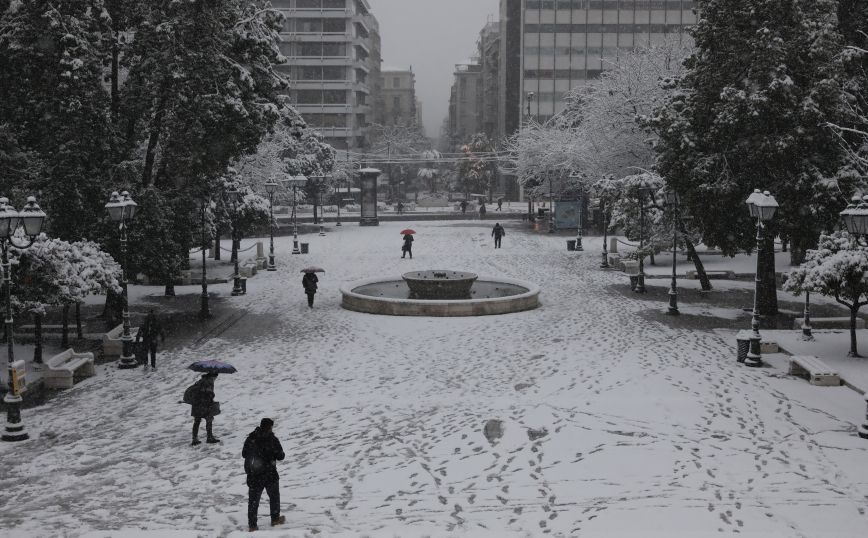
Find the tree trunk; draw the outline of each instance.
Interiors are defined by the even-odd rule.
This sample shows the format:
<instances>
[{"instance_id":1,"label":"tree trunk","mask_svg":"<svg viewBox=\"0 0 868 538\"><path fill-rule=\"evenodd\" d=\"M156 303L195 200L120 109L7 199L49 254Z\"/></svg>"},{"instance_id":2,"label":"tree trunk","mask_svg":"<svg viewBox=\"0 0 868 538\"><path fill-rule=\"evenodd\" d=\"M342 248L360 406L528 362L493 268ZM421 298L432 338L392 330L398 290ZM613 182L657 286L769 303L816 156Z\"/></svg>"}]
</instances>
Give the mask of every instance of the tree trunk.
<instances>
[{"instance_id":1,"label":"tree trunk","mask_svg":"<svg viewBox=\"0 0 868 538\"><path fill-rule=\"evenodd\" d=\"M850 333L851 345L849 355L847 356L857 358L861 357L858 353L857 330L857 326L859 306L851 307Z\"/></svg>"},{"instance_id":2,"label":"tree trunk","mask_svg":"<svg viewBox=\"0 0 868 538\"><path fill-rule=\"evenodd\" d=\"M34 331L35 345L33 358L33 362L37 364L42 364L43 360L42 337L42 314L34 314L34 323L35 327Z\"/></svg>"},{"instance_id":3,"label":"tree trunk","mask_svg":"<svg viewBox=\"0 0 868 538\"><path fill-rule=\"evenodd\" d=\"M160 89L160 94L157 98L158 102L156 109L153 114L145 157L145 159L142 182L144 187L150 186L152 180L157 148L161 132L163 118L165 114L165 105L168 98L166 94L168 90L168 81L164 81Z\"/></svg>"},{"instance_id":4,"label":"tree trunk","mask_svg":"<svg viewBox=\"0 0 868 538\"><path fill-rule=\"evenodd\" d=\"M76 325L76 334L78 339L80 340L84 339L82 322L81 315L81 303L76 303L75 307Z\"/></svg>"},{"instance_id":5,"label":"tree trunk","mask_svg":"<svg viewBox=\"0 0 868 538\"><path fill-rule=\"evenodd\" d=\"M808 248L816 245L797 240L799 239L794 237L791 241L790 250L790 266L799 266L805 261Z\"/></svg>"},{"instance_id":6,"label":"tree trunk","mask_svg":"<svg viewBox=\"0 0 868 538\"><path fill-rule=\"evenodd\" d=\"M175 284L173 283L167 283L165 287L164 296L171 297L177 296L176 295L175 288Z\"/></svg>"},{"instance_id":7,"label":"tree trunk","mask_svg":"<svg viewBox=\"0 0 868 538\"><path fill-rule=\"evenodd\" d=\"M656 260L654 252L650 252L649 255L649 259L651 267L652 266L656 266Z\"/></svg>"},{"instance_id":8,"label":"tree trunk","mask_svg":"<svg viewBox=\"0 0 868 538\"><path fill-rule=\"evenodd\" d=\"M65 303L62 310L62 333L61 348L69 348L69 315L70 305Z\"/></svg>"},{"instance_id":9,"label":"tree trunk","mask_svg":"<svg viewBox=\"0 0 868 538\"><path fill-rule=\"evenodd\" d=\"M215 237L214 258L215 261L219 261L222 259L221 252L221 233L222 231L218 225L215 231L216 239Z\"/></svg>"},{"instance_id":10,"label":"tree trunk","mask_svg":"<svg viewBox=\"0 0 868 538\"><path fill-rule=\"evenodd\" d=\"M113 122L117 122L119 110L119 55L118 36L117 32L112 31L112 47L111 70L111 112Z\"/></svg>"},{"instance_id":11,"label":"tree trunk","mask_svg":"<svg viewBox=\"0 0 868 538\"><path fill-rule=\"evenodd\" d=\"M700 281L702 291L711 291L713 288L705 270L704 265L700 257L696 251L694 244L688 239L686 227L682 222L679 226L688 254L688 260L694 261L694 266Z\"/></svg>"},{"instance_id":12,"label":"tree trunk","mask_svg":"<svg viewBox=\"0 0 868 538\"><path fill-rule=\"evenodd\" d=\"M774 244L774 234L769 232L764 244L758 255L760 259L760 268L761 282L759 296L759 312L762 317L772 317L778 315L778 308L777 289Z\"/></svg>"}]
</instances>

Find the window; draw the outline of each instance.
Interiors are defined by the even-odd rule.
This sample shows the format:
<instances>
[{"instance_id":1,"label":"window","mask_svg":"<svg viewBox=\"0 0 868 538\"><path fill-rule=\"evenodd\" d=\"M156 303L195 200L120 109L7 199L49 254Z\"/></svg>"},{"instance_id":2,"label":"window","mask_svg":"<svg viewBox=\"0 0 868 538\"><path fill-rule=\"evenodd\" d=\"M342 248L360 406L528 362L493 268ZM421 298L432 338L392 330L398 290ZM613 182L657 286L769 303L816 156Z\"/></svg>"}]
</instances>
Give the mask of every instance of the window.
<instances>
[{"instance_id":1,"label":"window","mask_svg":"<svg viewBox=\"0 0 868 538\"><path fill-rule=\"evenodd\" d=\"M397 78L393 78L393 88L400 88L400 79L396 77Z\"/></svg>"}]
</instances>

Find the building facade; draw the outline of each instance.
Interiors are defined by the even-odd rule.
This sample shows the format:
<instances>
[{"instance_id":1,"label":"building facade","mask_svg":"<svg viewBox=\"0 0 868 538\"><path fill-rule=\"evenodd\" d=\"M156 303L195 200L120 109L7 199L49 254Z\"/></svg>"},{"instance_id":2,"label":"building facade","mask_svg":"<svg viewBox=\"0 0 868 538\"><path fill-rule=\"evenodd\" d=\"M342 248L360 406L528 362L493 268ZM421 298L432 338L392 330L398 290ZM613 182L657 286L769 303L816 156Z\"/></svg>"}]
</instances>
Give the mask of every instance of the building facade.
<instances>
[{"instance_id":1,"label":"building facade","mask_svg":"<svg viewBox=\"0 0 868 538\"><path fill-rule=\"evenodd\" d=\"M453 85L451 89L449 113L449 133L453 145L459 145L469 141L473 135L482 131L482 104L483 90L482 67L477 60L468 63L456 65Z\"/></svg>"},{"instance_id":2,"label":"building facade","mask_svg":"<svg viewBox=\"0 0 868 538\"><path fill-rule=\"evenodd\" d=\"M501 66L500 57L501 53L500 34L500 22L489 22L480 33L478 44L479 61L481 70L482 97L481 108L481 130L492 140L497 140L502 137L502 132L499 128L499 119L501 105L500 94L500 70Z\"/></svg>"},{"instance_id":3,"label":"building facade","mask_svg":"<svg viewBox=\"0 0 868 538\"><path fill-rule=\"evenodd\" d=\"M286 16L281 48L288 61L282 68L291 81L290 98L311 127L320 131L328 143L341 150L367 147L370 125L378 114L381 54L378 22L371 11L368 0L272 0L272 5Z\"/></svg>"},{"instance_id":4,"label":"building facade","mask_svg":"<svg viewBox=\"0 0 868 538\"><path fill-rule=\"evenodd\" d=\"M669 35L685 36L684 30L696 23L695 2L691 0L501 0L501 55L504 65L501 75L503 107L500 122L505 134L513 133L529 116L542 123L564 110L564 94L586 81L596 78L614 63L621 52L664 39Z\"/></svg>"},{"instance_id":5,"label":"building facade","mask_svg":"<svg viewBox=\"0 0 868 538\"><path fill-rule=\"evenodd\" d=\"M417 123L417 112L418 104L415 86L415 74L411 70L383 69L381 78L382 113L377 122L383 125L412 125Z\"/></svg>"}]
</instances>

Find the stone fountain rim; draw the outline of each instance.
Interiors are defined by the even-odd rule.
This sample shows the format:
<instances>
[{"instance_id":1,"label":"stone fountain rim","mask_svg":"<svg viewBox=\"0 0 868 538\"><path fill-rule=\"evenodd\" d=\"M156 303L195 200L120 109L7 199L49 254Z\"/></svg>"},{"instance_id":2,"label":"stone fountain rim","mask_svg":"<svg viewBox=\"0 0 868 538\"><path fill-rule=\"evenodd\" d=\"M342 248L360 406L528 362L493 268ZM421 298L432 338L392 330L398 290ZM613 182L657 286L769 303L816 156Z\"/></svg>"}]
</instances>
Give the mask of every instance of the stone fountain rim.
<instances>
[{"instance_id":1,"label":"stone fountain rim","mask_svg":"<svg viewBox=\"0 0 868 538\"><path fill-rule=\"evenodd\" d=\"M505 297L474 299L431 300L415 299L401 299L377 297L355 293L354 289L368 285L390 282L402 282L401 277L373 278L365 279L349 283L341 286L340 291L343 295L364 300L373 299L380 302L407 305L438 305L461 304L484 304L507 303L541 294L541 288L537 285L526 281L504 277L497 277L478 275L476 282L485 282L500 283L522 287L528 290L524 293Z\"/></svg>"}]
</instances>

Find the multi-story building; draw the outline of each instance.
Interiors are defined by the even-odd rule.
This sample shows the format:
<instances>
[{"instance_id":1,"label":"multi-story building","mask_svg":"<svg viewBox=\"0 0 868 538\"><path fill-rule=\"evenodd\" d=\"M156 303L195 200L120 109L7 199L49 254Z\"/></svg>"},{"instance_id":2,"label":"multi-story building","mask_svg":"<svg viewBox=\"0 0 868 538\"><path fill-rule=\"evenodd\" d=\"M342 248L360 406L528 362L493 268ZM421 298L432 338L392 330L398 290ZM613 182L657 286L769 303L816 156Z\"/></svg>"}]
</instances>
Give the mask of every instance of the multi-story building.
<instances>
[{"instance_id":1,"label":"multi-story building","mask_svg":"<svg viewBox=\"0 0 868 538\"><path fill-rule=\"evenodd\" d=\"M691 0L501 0L501 58L502 64L500 93L503 105L499 123L505 134L513 133L527 117L530 104L530 116L537 121L543 122L564 110L563 96L570 90L599 75L617 60L619 52L663 39L668 34L684 35L684 28L696 24L695 2Z\"/></svg>"},{"instance_id":2,"label":"multi-story building","mask_svg":"<svg viewBox=\"0 0 868 538\"><path fill-rule=\"evenodd\" d=\"M482 131L482 98L483 94L482 67L477 60L457 65L454 74L454 82L451 89L449 113L449 134L454 145L469 141L472 135Z\"/></svg>"},{"instance_id":3,"label":"multi-story building","mask_svg":"<svg viewBox=\"0 0 868 538\"><path fill-rule=\"evenodd\" d=\"M369 127L377 113L377 91L379 87L381 55L378 22L371 12L368 0L272 0L273 7L281 10L286 17L281 48L288 61L281 69L288 74L292 85L289 92L292 100L309 125L319 130L330 144L340 150L366 147Z\"/></svg>"},{"instance_id":4,"label":"multi-story building","mask_svg":"<svg viewBox=\"0 0 868 538\"><path fill-rule=\"evenodd\" d=\"M377 123L385 125L414 125L417 121L417 101L415 85L415 75L411 68L407 70L391 69L384 69L381 76L382 114Z\"/></svg>"},{"instance_id":5,"label":"multi-story building","mask_svg":"<svg viewBox=\"0 0 868 538\"><path fill-rule=\"evenodd\" d=\"M488 135L491 140L498 140L502 135L498 123L501 102L500 97L500 70L501 66L500 57L500 23L495 21L489 21L480 33L478 44L478 52L480 60L482 86L481 91L481 131Z\"/></svg>"}]
</instances>

